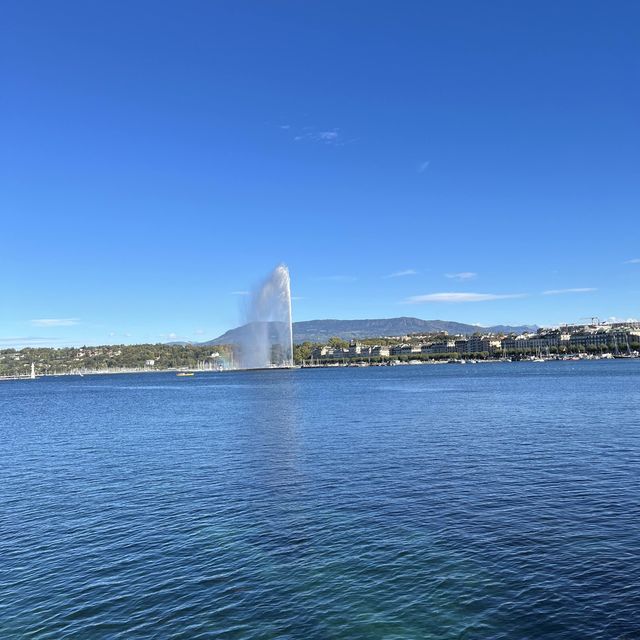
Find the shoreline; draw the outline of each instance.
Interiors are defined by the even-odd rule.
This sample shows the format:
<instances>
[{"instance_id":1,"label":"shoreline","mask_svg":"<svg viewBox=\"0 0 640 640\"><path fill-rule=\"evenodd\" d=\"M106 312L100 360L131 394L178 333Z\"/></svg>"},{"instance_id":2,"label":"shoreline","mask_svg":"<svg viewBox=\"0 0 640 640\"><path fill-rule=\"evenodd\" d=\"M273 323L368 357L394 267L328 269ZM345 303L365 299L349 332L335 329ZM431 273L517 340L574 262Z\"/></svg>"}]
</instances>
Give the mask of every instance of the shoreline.
<instances>
[{"instance_id":1,"label":"shoreline","mask_svg":"<svg viewBox=\"0 0 640 640\"><path fill-rule=\"evenodd\" d=\"M0 382L36 380L42 378L79 377L134 374L165 374L172 373L211 374L268 371L307 369L363 368L374 367L419 366L455 364L459 365L494 364L564 362L572 362L626 360L640 360L640 356L615 356L606 357L597 356L507 359L494 358L482 359L453 359L369 362L329 362L314 364L304 364L285 367L273 367L242 369L208 370L204 369L147 369L98 370L37 374L34 379L30 375L18 376L0 376Z\"/></svg>"}]
</instances>

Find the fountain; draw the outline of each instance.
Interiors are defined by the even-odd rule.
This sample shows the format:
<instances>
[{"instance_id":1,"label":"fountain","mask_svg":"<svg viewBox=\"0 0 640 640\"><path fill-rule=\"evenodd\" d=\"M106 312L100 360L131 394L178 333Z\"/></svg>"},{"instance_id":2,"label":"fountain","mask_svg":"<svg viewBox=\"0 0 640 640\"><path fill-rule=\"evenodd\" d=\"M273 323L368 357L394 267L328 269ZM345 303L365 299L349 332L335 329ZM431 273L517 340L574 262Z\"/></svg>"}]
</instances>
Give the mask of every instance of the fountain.
<instances>
[{"instance_id":1,"label":"fountain","mask_svg":"<svg viewBox=\"0 0 640 640\"><path fill-rule=\"evenodd\" d=\"M275 268L265 281L252 292L246 311L246 323L235 356L237 366L244 369L293 367L293 345L290 276L288 268L282 264Z\"/></svg>"}]
</instances>

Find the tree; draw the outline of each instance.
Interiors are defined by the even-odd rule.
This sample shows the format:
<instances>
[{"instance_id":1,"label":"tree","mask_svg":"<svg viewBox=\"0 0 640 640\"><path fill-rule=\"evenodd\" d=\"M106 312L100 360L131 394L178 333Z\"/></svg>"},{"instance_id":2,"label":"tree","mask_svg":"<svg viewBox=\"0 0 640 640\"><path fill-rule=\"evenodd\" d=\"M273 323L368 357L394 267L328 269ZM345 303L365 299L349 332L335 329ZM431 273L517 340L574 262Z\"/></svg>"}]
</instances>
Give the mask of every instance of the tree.
<instances>
[{"instance_id":1,"label":"tree","mask_svg":"<svg viewBox=\"0 0 640 640\"><path fill-rule=\"evenodd\" d=\"M310 360L314 346L314 343L306 341L301 344L294 345L294 362L301 362L305 360Z\"/></svg>"}]
</instances>

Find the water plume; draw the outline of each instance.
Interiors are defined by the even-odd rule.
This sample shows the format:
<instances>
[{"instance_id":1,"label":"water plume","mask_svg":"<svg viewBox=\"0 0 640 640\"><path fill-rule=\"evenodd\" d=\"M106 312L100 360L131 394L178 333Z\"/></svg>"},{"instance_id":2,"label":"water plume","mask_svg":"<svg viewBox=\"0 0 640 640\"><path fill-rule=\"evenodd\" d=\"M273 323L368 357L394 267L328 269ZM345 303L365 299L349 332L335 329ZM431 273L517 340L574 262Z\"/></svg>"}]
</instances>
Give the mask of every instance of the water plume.
<instances>
[{"instance_id":1,"label":"water plume","mask_svg":"<svg viewBox=\"0 0 640 640\"><path fill-rule=\"evenodd\" d=\"M293 365L293 347L290 276L287 266L281 264L275 268L267 278L252 292L246 311L246 324L237 348L236 363L241 368L289 367Z\"/></svg>"}]
</instances>

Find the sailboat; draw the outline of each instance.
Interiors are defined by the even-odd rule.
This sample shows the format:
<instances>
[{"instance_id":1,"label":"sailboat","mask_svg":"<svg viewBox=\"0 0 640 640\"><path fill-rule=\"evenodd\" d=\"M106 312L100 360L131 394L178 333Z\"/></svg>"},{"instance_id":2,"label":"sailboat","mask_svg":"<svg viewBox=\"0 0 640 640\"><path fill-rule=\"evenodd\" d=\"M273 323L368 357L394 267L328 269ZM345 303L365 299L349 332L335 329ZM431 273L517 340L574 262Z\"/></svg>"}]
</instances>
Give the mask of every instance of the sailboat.
<instances>
[{"instance_id":1,"label":"sailboat","mask_svg":"<svg viewBox=\"0 0 640 640\"><path fill-rule=\"evenodd\" d=\"M531 359L532 362L545 362L545 360L542 356L541 351L539 348L536 356L532 356Z\"/></svg>"}]
</instances>

